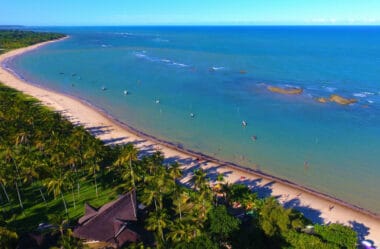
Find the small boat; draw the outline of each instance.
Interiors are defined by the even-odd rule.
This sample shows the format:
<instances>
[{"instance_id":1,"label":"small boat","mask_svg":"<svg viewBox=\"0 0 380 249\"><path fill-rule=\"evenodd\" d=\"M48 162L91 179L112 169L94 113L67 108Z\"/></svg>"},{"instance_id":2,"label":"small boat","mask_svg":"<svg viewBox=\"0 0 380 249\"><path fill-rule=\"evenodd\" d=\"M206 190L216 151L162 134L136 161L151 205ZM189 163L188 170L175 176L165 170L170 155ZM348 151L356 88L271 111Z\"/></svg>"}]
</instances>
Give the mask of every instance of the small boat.
<instances>
[{"instance_id":1,"label":"small boat","mask_svg":"<svg viewBox=\"0 0 380 249\"><path fill-rule=\"evenodd\" d=\"M190 113L190 117L193 118L195 117L195 114L194 113Z\"/></svg>"},{"instance_id":2,"label":"small boat","mask_svg":"<svg viewBox=\"0 0 380 249\"><path fill-rule=\"evenodd\" d=\"M126 90L124 90L123 93L124 95L128 95L130 93Z\"/></svg>"},{"instance_id":3,"label":"small boat","mask_svg":"<svg viewBox=\"0 0 380 249\"><path fill-rule=\"evenodd\" d=\"M366 240L362 240L364 241L361 241L361 244L364 248L369 249L376 248L372 246L372 243Z\"/></svg>"},{"instance_id":4,"label":"small boat","mask_svg":"<svg viewBox=\"0 0 380 249\"><path fill-rule=\"evenodd\" d=\"M101 90L102 88L102 91L104 91L108 89L104 86L102 86Z\"/></svg>"},{"instance_id":5,"label":"small boat","mask_svg":"<svg viewBox=\"0 0 380 249\"><path fill-rule=\"evenodd\" d=\"M245 127L247 126L247 123L244 119L242 122L242 126Z\"/></svg>"}]
</instances>

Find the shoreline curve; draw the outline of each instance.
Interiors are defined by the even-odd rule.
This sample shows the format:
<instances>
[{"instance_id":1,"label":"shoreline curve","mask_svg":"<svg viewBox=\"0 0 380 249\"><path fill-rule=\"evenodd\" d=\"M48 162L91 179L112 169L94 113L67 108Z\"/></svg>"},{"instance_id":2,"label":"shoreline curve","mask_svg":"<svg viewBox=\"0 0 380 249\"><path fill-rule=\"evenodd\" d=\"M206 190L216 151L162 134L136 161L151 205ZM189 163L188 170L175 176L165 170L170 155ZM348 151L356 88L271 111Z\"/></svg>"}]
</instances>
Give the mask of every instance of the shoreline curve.
<instances>
[{"instance_id":1,"label":"shoreline curve","mask_svg":"<svg viewBox=\"0 0 380 249\"><path fill-rule=\"evenodd\" d=\"M107 141L118 138L122 138L121 143L133 142L138 143L137 148L151 148L162 151L166 158L172 158L185 159L188 165L181 163L184 171L190 170L194 167L200 166L206 170L211 169L218 171L218 173L226 173L231 174L226 177L227 182L242 182L255 181L259 180L258 189L261 186L270 186L271 190L271 195L278 197L278 200L283 204L295 199L299 200L299 206L312 209L320 213L318 218L323 219L323 223L334 222L340 222L348 225L352 222L361 223L370 229L367 238L373 240L377 246L380 246L380 214L365 209L337 198L285 179L274 176L261 171L241 166L231 162L226 162L199 152L184 148L182 145L166 141L145 133L120 121L101 108L83 99L65 93L61 93L29 82L17 75L17 73L5 66L6 61L30 51L34 50L51 43L61 41L70 37L68 36L62 38L33 45L28 47L12 50L6 53L0 55L0 80L3 84L32 96L40 100L42 104L47 106L60 113L73 123L82 125L86 128L97 127L103 126L110 129L105 134L96 136L101 140ZM189 174L183 180L184 183L190 178ZM82 116L84 109L88 117Z\"/></svg>"}]
</instances>

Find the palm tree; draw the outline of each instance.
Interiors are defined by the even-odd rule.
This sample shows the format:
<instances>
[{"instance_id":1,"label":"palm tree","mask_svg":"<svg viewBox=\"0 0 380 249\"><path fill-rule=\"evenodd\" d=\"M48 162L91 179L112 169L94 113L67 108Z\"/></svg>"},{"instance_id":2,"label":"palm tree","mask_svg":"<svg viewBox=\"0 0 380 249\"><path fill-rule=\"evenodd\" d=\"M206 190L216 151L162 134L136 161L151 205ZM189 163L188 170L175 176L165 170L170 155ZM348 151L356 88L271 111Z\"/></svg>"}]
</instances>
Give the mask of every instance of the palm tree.
<instances>
[{"instance_id":1,"label":"palm tree","mask_svg":"<svg viewBox=\"0 0 380 249\"><path fill-rule=\"evenodd\" d=\"M66 201L63 194L63 191L65 187L65 180L61 172L58 176L56 173L53 177L53 178L48 179L45 184L47 188L49 193L53 193L54 198L55 198L56 200L57 196L61 196L64 205L65 211L65 213L68 214L68 211Z\"/></svg>"},{"instance_id":2,"label":"palm tree","mask_svg":"<svg viewBox=\"0 0 380 249\"><path fill-rule=\"evenodd\" d=\"M143 191L143 196L142 196L144 204L150 205L154 202L156 210L164 208L163 207L163 199L164 195L169 193L172 189L173 183L166 172L164 167L160 166L155 171L155 175L151 175L146 177L145 179L146 185Z\"/></svg>"},{"instance_id":3,"label":"palm tree","mask_svg":"<svg viewBox=\"0 0 380 249\"><path fill-rule=\"evenodd\" d=\"M41 169L46 167L46 166L43 160L39 157L39 153L37 149L35 148L30 148L28 152L28 157L22 162L20 176L21 174L22 182L25 184L34 184L40 177L40 171L44 171ZM46 199L43 193L41 184L40 183L36 183L38 184L38 189L40 193L42 199L46 204Z\"/></svg>"},{"instance_id":4,"label":"palm tree","mask_svg":"<svg viewBox=\"0 0 380 249\"><path fill-rule=\"evenodd\" d=\"M98 192L97 177L97 173L100 169L100 168L99 164L98 164L94 162L95 163L90 163L88 166L88 171L90 175L91 173L94 180L94 182L96 195L97 199L98 197Z\"/></svg>"},{"instance_id":5,"label":"palm tree","mask_svg":"<svg viewBox=\"0 0 380 249\"><path fill-rule=\"evenodd\" d=\"M217 179L218 183L223 183L225 179L224 174L221 173L217 175Z\"/></svg>"},{"instance_id":6,"label":"palm tree","mask_svg":"<svg viewBox=\"0 0 380 249\"><path fill-rule=\"evenodd\" d=\"M73 130L72 132L69 140L71 151L68 156L68 160L71 165L72 170L75 172L75 179L77 187L77 195L79 199L80 193L80 183L78 174L78 170L80 169L83 164L84 158L83 152L85 143L86 134L87 134L85 129L81 126L76 126Z\"/></svg>"},{"instance_id":7,"label":"palm tree","mask_svg":"<svg viewBox=\"0 0 380 249\"><path fill-rule=\"evenodd\" d=\"M100 167L99 163L101 159L99 158L97 154L100 150L100 146L97 140L93 140L88 144L90 145L86 148L86 152L84 154L84 159L86 160L88 172L91 174L94 179L95 189L96 193L96 197L98 198L98 194L97 177L97 172L100 171Z\"/></svg>"},{"instance_id":8,"label":"palm tree","mask_svg":"<svg viewBox=\"0 0 380 249\"><path fill-rule=\"evenodd\" d=\"M147 226L146 224L146 229L150 231L155 231L156 233L158 245L157 248L162 248L165 242L164 233L164 229L168 226L170 221L165 209L164 209L159 210L154 212L151 212L146 220Z\"/></svg>"},{"instance_id":9,"label":"palm tree","mask_svg":"<svg viewBox=\"0 0 380 249\"><path fill-rule=\"evenodd\" d=\"M169 174L172 179L173 179L175 185L175 181L180 178L183 176L181 175L183 175L178 162L175 162L171 164L169 168Z\"/></svg>"},{"instance_id":10,"label":"palm tree","mask_svg":"<svg viewBox=\"0 0 380 249\"><path fill-rule=\"evenodd\" d=\"M8 202L10 201L9 196L6 190L6 187L8 180L6 172L7 166L5 163L1 163L3 164L0 164L0 184L3 191Z\"/></svg>"},{"instance_id":11,"label":"palm tree","mask_svg":"<svg viewBox=\"0 0 380 249\"><path fill-rule=\"evenodd\" d=\"M206 187L208 182L207 183L206 173L203 169L199 168L199 169L194 170L194 173L192 178L191 179L192 184L193 182L194 189L202 191Z\"/></svg>"},{"instance_id":12,"label":"palm tree","mask_svg":"<svg viewBox=\"0 0 380 249\"><path fill-rule=\"evenodd\" d=\"M123 179L131 178L132 187L135 188L135 174L132 163L138 159L138 151L136 147L132 144L130 143L125 146L122 147L121 150L120 154L118 158L115 162L114 165L119 167L122 166L126 166L127 161L129 165L129 172L123 172Z\"/></svg>"},{"instance_id":13,"label":"palm tree","mask_svg":"<svg viewBox=\"0 0 380 249\"><path fill-rule=\"evenodd\" d=\"M76 177L74 173L75 172L69 171L68 170L65 174L64 179L66 179L66 184L67 186L71 191L73 203L73 207L76 208L76 203L74 191L75 186L76 182Z\"/></svg>"},{"instance_id":14,"label":"palm tree","mask_svg":"<svg viewBox=\"0 0 380 249\"><path fill-rule=\"evenodd\" d=\"M185 220L186 221L181 221L177 219L169 226L170 232L168 232L167 237L171 239L174 242L181 242L186 241L184 242L189 242L201 234L201 227L196 226L196 224L189 219Z\"/></svg>"},{"instance_id":15,"label":"palm tree","mask_svg":"<svg viewBox=\"0 0 380 249\"><path fill-rule=\"evenodd\" d=\"M12 164L14 167L14 171L10 172L14 184L16 188L18 198L21 209L23 209L23 203L21 197L19 186L20 176L19 168L15 160L19 161L22 157L20 153L20 149L18 148L17 150L10 146L6 146L4 150L2 150L1 157L7 165Z\"/></svg>"},{"instance_id":16,"label":"palm tree","mask_svg":"<svg viewBox=\"0 0 380 249\"><path fill-rule=\"evenodd\" d=\"M210 199L211 193L209 192L201 192L199 193L195 193L192 199L194 206L193 210L194 210L195 218L199 221L204 221L206 220L208 211L211 209L212 205L212 196Z\"/></svg>"},{"instance_id":17,"label":"palm tree","mask_svg":"<svg viewBox=\"0 0 380 249\"><path fill-rule=\"evenodd\" d=\"M142 159L144 165L146 165L148 172L150 175L154 175L157 168L161 167L163 163L164 159L164 158L162 154L160 151L156 151L151 155Z\"/></svg>"},{"instance_id":18,"label":"palm tree","mask_svg":"<svg viewBox=\"0 0 380 249\"><path fill-rule=\"evenodd\" d=\"M190 213L193 207L193 205L191 202L191 198L187 192L185 191L177 191L177 194L173 195L173 208L175 212L179 215L179 219L182 220L182 216ZM181 190L179 186L177 185L176 184L175 188L179 188L179 190Z\"/></svg>"}]
</instances>

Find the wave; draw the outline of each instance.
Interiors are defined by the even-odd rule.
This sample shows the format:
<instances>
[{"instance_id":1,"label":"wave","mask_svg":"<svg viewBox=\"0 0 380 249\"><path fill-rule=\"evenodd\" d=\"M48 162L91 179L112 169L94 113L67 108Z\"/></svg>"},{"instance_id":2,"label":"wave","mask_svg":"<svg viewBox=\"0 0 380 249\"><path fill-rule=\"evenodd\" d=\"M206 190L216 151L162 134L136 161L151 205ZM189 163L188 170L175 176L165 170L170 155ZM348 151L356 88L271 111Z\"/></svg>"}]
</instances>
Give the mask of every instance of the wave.
<instances>
[{"instance_id":1,"label":"wave","mask_svg":"<svg viewBox=\"0 0 380 249\"><path fill-rule=\"evenodd\" d=\"M127 32L117 32L113 34L124 36L134 36L135 34Z\"/></svg>"},{"instance_id":2,"label":"wave","mask_svg":"<svg viewBox=\"0 0 380 249\"><path fill-rule=\"evenodd\" d=\"M169 42L169 40L167 39L165 39L157 37L158 38L155 38L151 41L158 42Z\"/></svg>"},{"instance_id":3,"label":"wave","mask_svg":"<svg viewBox=\"0 0 380 249\"><path fill-rule=\"evenodd\" d=\"M338 89L334 87L322 86L322 89L323 87L325 91L332 93L336 91Z\"/></svg>"},{"instance_id":4,"label":"wave","mask_svg":"<svg viewBox=\"0 0 380 249\"><path fill-rule=\"evenodd\" d=\"M287 84L283 84L282 86L286 88L299 89L303 89L303 87L297 85Z\"/></svg>"},{"instance_id":5,"label":"wave","mask_svg":"<svg viewBox=\"0 0 380 249\"><path fill-rule=\"evenodd\" d=\"M225 69L225 67L218 67L214 66L210 68L214 71L217 71Z\"/></svg>"},{"instance_id":6,"label":"wave","mask_svg":"<svg viewBox=\"0 0 380 249\"><path fill-rule=\"evenodd\" d=\"M353 96L361 98L365 98L369 96L375 95L376 94L372 92L368 92L364 91L365 92L353 93Z\"/></svg>"},{"instance_id":7,"label":"wave","mask_svg":"<svg viewBox=\"0 0 380 249\"><path fill-rule=\"evenodd\" d=\"M146 51L142 51L140 52L134 52L133 54L138 58L144 59L151 62L160 63L170 66L181 67L190 67L187 64L174 61L170 60L170 59L155 57L147 55Z\"/></svg>"},{"instance_id":8,"label":"wave","mask_svg":"<svg viewBox=\"0 0 380 249\"><path fill-rule=\"evenodd\" d=\"M354 93L353 96L361 98L363 98L367 97L367 95L363 93Z\"/></svg>"},{"instance_id":9,"label":"wave","mask_svg":"<svg viewBox=\"0 0 380 249\"><path fill-rule=\"evenodd\" d=\"M171 64L176 66L183 67L187 67L189 66L183 63L172 62Z\"/></svg>"}]
</instances>

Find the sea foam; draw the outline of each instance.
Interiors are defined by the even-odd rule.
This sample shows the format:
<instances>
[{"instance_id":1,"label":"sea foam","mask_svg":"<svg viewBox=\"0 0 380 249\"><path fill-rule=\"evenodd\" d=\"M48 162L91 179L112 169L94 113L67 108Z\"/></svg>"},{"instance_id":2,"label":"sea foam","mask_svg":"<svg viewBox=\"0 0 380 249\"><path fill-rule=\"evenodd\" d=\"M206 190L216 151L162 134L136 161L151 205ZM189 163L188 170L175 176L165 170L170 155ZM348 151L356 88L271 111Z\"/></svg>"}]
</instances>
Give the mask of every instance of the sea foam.
<instances>
[{"instance_id":1,"label":"sea foam","mask_svg":"<svg viewBox=\"0 0 380 249\"><path fill-rule=\"evenodd\" d=\"M147 55L146 51L142 51L140 52L136 52L132 53L138 58L144 59L151 62L161 63L169 66L184 67L190 67L187 64L174 61L170 60L171 59L155 57Z\"/></svg>"}]
</instances>

